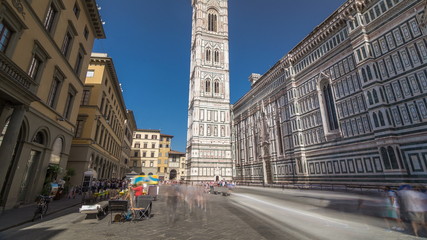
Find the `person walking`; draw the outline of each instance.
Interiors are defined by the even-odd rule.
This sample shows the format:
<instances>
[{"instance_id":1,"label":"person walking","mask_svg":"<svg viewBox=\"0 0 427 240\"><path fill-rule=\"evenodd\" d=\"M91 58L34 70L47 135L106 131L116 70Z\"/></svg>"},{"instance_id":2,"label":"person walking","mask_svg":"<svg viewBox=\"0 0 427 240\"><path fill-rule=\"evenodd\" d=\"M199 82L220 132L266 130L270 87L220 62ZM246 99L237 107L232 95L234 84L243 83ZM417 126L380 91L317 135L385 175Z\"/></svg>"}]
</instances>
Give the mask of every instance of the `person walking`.
<instances>
[{"instance_id":1,"label":"person walking","mask_svg":"<svg viewBox=\"0 0 427 240\"><path fill-rule=\"evenodd\" d=\"M407 185L398 193L402 198L406 208L408 212L408 216L415 236L419 236L418 231L419 233L419 226L424 227L427 231L427 227L425 221L425 208L424 204L427 199L426 195L420 192L413 190L411 186Z\"/></svg>"},{"instance_id":2,"label":"person walking","mask_svg":"<svg viewBox=\"0 0 427 240\"><path fill-rule=\"evenodd\" d=\"M384 199L385 205L384 214L383 212L384 219L389 230L390 229L399 231L403 231L405 230L405 226L402 220L401 219L400 210L400 206L398 201L396 192L391 189L391 188L387 186L384 190L385 197ZM391 226L389 221L393 221L397 224L395 226Z\"/></svg>"}]
</instances>

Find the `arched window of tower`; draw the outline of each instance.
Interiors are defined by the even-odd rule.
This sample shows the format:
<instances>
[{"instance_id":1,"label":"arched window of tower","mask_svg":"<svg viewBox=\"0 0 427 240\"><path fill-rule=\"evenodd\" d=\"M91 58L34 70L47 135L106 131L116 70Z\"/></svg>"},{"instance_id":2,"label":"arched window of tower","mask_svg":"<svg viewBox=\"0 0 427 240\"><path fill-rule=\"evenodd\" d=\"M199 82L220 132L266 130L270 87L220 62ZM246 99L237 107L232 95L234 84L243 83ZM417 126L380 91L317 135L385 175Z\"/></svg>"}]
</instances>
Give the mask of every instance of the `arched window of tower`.
<instances>
[{"instance_id":1,"label":"arched window of tower","mask_svg":"<svg viewBox=\"0 0 427 240\"><path fill-rule=\"evenodd\" d=\"M209 62L211 61L211 50L208 48L206 51L206 61Z\"/></svg>"},{"instance_id":2,"label":"arched window of tower","mask_svg":"<svg viewBox=\"0 0 427 240\"><path fill-rule=\"evenodd\" d=\"M205 90L206 92L210 92L211 90L210 91L211 87L211 83L210 79L207 79L206 82Z\"/></svg>"},{"instance_id":3,"label":"arched window of tower","mask_svg":"<svg viewBox=\"0 0 427 240\"><path fill-rule=\"evenodd\" d=\"M218 15L216 11L217 10L211 9L209 10L208 11L208 31L217 32L217 23Z\"/></svg>"},{"instance_id":4,"label":"arched window of tower","mask_svg":"<svg viewBox=\"0 0 427 240\"><path fill-rule=\"evenodd\" d=\"M219 50L215 49L214 54L214 61L215 63L219 63Z\"/></svg>"},{"instance_id":5,"label":"arched window of tower","mask_svg":"<svg viewBox=\"0 0 427 240\"><path fill-rule=\"evenodd\" d=\"M214 86L214 92L215 94L219 94L219 82L217 81L215 81Z\"/></svg>"}]
</instances>

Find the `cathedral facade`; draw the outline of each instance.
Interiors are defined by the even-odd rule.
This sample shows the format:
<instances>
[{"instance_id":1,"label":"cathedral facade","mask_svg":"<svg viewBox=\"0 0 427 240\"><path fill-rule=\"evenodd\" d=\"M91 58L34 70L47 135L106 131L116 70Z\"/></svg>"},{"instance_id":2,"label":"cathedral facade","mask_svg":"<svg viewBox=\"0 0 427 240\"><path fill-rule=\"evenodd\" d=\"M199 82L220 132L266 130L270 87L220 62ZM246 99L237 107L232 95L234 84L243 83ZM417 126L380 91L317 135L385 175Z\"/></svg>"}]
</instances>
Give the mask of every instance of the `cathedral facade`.
<instances>
[{"instance_id":1,"label":"cathedral facade","mask_svg":"<svg viewBox=\"0 0 427 240\"><path fill-rule=\"evenodd\" d=\"M188 114L188 123L186 157L187 180L191 182L227 180L232 180L233 167L231 155L231 130L229 78L229 57L228 34L228 0L192 0L193 12L192 23L191 56Z\"/></svg>"},{"instance_id":2,"label":"cathedral facade","mask_svg":"<svg viewBox=\"0 0 427 240\"><path fill-rule=\"evenodd\" d=\"M233 154L236 181L267 184L302 183L381 184L426 183L427 178L427 89L426 0L348 0L263 75L253 74L249 77L252 86L250 91L233 105Z\"/></svg>"}]
</instances>

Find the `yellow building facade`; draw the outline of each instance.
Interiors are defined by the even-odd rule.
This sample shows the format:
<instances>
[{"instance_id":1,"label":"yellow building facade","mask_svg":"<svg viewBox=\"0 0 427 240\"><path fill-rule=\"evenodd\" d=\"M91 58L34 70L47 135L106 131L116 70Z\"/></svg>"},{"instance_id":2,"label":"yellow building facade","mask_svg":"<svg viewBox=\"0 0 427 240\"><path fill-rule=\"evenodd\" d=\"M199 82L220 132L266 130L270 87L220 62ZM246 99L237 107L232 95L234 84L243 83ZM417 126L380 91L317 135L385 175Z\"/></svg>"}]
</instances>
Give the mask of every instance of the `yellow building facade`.
<instances>
[{"instance_id":1,"label":"yellow building facade","mask_svg":"<svg viewBox=\"0 0 427 240\"><path fill-rule=\"evenodd\" d=\"M86 77L77 120L75 135L72 145L67 168L74 169L76 174L72 179L72 184L82 184L84 171L92 171L95 178L100 179L122 178L129 170L127 164L130 158L130 147L125 143L127 125L126 124L129 112L127 111L119 81L115 69L113 61L106 53L92 53L91 58Z\"/></svg>"},{"instance_id":2,"label":"yellow building facade","mask_svg":"<svg viewBox=\"0 0 427 240\"><path fill-rule=\"evenodd\" d=\"M82 96L84 85L84 78L95 38L106 38L95 0L64 1L60 0L19 1L5 0L0 3L0 140L0 185L1 189L0 202L1 209L7 209L35 201L35 197L42 192L43 186L52 181L58 180L64 173L67 165L72 138L75 133L79 102Z\"/></svg>"},{"instance_id":3,"label":"yellow building facade","mask_svg":"<svg viewBox=\"0 0 427 240\"><path fill-rule=\"evenodd\" d=\"M168 178L168 163L169 153L171 149L171 143L173 136L171 135L161 134L160 136L159 151L158 160L158 164L157 175L159 175L159 179L162 180L167 180Z\"/></svg>"}]
</instances>

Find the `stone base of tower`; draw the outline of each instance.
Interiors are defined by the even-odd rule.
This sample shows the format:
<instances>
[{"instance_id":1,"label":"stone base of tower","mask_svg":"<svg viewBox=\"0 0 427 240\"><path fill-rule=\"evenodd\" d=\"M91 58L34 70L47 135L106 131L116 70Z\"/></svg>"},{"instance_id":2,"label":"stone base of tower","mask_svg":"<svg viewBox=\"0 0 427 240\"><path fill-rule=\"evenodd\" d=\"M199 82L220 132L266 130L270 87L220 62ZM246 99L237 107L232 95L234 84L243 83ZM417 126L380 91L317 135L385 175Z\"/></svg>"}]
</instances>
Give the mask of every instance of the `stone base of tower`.
<instances>
[{"instance_id":1,"label":"stone base of tower","mask_svg":"<svg viewBox=\"0 0 427 240\"><path fill-rule=\"evenodd\" d=\"M211 182L224 181L229 182L233 181L233 177L229 176L225 177L221 176L189 176L186 178L186 182L190 184L194 184L204 182Z\"/></svg>"},{"instance_id":2,"label":"stone base of tower","mask_svg":"<svg viewBox=\"0 0 427 240\"><path fill-rule=\"evenodd\" d=\"M214 182L225 181L229 182L233 180L233 168L231 162L226 162L216 163L215 165L207 163L203 163L199 161L200 162L194 163L198 167L189 167L189 173L186 178L186 182L196 183L199 182Z\"/></svg>"}]
</instances>

